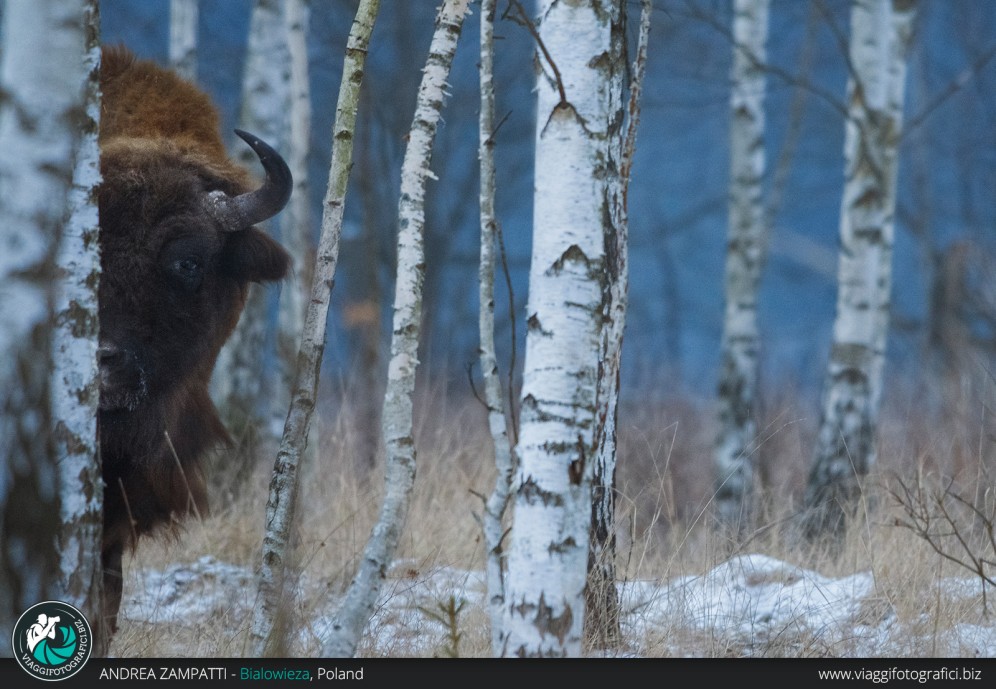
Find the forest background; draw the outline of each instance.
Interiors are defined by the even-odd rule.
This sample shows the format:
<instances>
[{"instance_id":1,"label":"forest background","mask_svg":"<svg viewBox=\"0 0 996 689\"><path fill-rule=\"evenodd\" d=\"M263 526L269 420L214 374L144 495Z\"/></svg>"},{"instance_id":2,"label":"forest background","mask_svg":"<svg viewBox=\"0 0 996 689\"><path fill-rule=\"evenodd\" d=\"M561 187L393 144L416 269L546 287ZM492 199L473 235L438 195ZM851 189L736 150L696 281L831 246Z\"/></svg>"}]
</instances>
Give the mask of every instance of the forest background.
<instances>
[{"instance_id":1,"label":"forest background","mask_svg":"<svg viewBox=\"0 0 996 689\"><path fill-rule=\"evenodd\" d=\"M718 373L729 184L728 152L731 4L717 0L656 0L629 209L631 278L621 386L623 401L712 403ZM944 303L945 284L958 272L972 293L985 289L978 276L995 248L996 64L990 60L996 6L977 0L920 2L909 67L897 200L893 303L887 370L890 390L904 390L937 376L937 360L950 358L941 332L955 320L971 333L961 345L992 354L992 317L964 302ZM773 0L770 12L765 137L770 172L765 180L771 235L758 303L761 338L761 388L772 410L778 397L792 397L797 410L787 415L805 425L816 418L834 316L843 156L848 1ZM358 131L353 200L348 204L322 377L332 386L383 373L381 362L388 344L397 200L403 145L432 27L435 2L386 2L372 37ZM451 87L432 162L441 182L430 186L427 201L427 258L422 378L468 393L466 366L476 361L477 194L477 21L466 21L449 80ZM521 365L531 236L534 97L533 39L523 27L499 16L496 28L496 111L502 122L497 139L498 205L514 302L510 311L508 289L496 288L496 343L503 368L511 365L513 344ZM331 123L346 34L356 3L328 0L311 6L309 60L313 113L309 169L313 212L319 217L331 145ZM237 125L251 2L208 2L200 8L197 79L220 105L226 133ZM144 57L168 61L169 3L104 0L101 13L104 42L123 42ZM885 395L886 405L913 398L899 392ZM380 398L368 379L355 388ZM513 341L510 312L519 322Z\"/></svg>"}]
</instances>

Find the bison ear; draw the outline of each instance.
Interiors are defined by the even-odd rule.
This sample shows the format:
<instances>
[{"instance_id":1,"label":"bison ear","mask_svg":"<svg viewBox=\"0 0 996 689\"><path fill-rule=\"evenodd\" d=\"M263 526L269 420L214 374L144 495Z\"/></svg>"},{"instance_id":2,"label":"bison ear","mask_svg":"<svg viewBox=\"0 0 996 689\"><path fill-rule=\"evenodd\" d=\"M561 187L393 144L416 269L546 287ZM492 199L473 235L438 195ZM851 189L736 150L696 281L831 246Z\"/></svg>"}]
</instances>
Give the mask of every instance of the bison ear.
<instances>
[{"instance_id":1,"label":"bison ear","mask_svg":"<svg viewBox=\"0 0 996 689\"><path fill-rule=\"evenodd\" d=\"M264 233L254 228L247 230L229 233L221 257L221 271L240 282L258 282L279 280L285 277L289 269L291 261L289 254L275 241Z\"/></svg>"}]
</instances>

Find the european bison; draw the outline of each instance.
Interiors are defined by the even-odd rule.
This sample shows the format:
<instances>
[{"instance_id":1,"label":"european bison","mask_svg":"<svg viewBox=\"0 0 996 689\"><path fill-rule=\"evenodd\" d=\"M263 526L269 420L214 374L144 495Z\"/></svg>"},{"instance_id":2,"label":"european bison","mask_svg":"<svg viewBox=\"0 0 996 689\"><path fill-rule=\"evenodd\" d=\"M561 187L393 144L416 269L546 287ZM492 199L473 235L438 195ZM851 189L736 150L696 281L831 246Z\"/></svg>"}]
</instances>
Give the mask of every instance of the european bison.
<instances>
[{"instance_id":1,"label":"european bison","mask_svg":"<svg viewBox=\"0 0 996 689\"><path fill-rule=\"evenodd\" d=\"M122 555L145 534L175 533L178 522L195 509L203 514L208 506L200 461L207 451L230 441L207 391L218 352L237 324L251 282L281 280L289 270L289 257L283 248L253 225L277 214L288 200L293 182L286 164L274 150L250 134L236 131L257 153L267 180L257 189L249 173L229 159L219 133L219 116L208 96L190 83L150 61L139 60L124 47L104 48L102 60L101 173L99 204L102 273L99 291L100 342L99 346L100 404L98 423L105 486L102 556L104 596L102 618L96 624L106 641L115 632L122 591Z\"/></svg>"}]
</instances>

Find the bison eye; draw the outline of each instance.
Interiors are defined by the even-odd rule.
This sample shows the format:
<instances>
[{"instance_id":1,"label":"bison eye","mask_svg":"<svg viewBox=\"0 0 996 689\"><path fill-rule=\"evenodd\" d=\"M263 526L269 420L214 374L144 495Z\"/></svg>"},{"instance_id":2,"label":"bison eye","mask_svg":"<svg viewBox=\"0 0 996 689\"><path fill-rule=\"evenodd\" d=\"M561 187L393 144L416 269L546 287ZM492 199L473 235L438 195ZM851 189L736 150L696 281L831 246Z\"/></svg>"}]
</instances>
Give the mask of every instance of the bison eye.
<instances>
[{"instance_id":1,"label":"bison eye","mask_svg":"<svg viewBox=\"0 0 996 689\"><path fill-rule=\"evenodd\" d=\"M184 288L190 291L195 291L201 284L203 277L203 266L197 258L189 257L174 260L170 266L170 272L179 284Z\"/></svg>"}]
</instances>

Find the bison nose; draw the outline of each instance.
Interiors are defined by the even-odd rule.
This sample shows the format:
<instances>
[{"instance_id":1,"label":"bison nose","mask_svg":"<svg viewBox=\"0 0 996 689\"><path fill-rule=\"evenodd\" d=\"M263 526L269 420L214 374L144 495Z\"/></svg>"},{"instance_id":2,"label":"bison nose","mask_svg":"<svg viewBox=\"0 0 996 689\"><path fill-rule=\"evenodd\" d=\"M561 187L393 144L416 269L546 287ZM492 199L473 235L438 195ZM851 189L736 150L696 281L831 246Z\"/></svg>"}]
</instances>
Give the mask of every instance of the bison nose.
<instances>
[{"instance_id":1,"label":"bison nose","mask_svg":"<svg viewBox=\"0 0 996 689\"><path fill-rule=\"evenodd\" d=\"M114 345L104 344L98 346L97 354L99 367L105 373L115 372L117 374L126 373L138 368L137 361L133 352L127 348Z\"/></svg>"},{"instance_id":2,"label":"bison nose","mask_svg":"<svg viewBox=\"0 0 996 689\"><path fill-rule=\"evenodd\" d=\"M147 385L145 373L134 351L126 347L121 347L104 342L98 346L97 353L100 384L100 409L105 410L127 409L134 410L147 393Z\"/></svg>"},{"instance_id":3,"label":"bison nose","mask_svg":"<svg viewBox=\"0 0 996 689\"><path fill-rule=\"evenodd\" d=\"M112 345L100 345L97 350L98 362L101 367L110 368L120 367L125 361L126 355L124 350Z\"/></svg>"}]
</instances>

